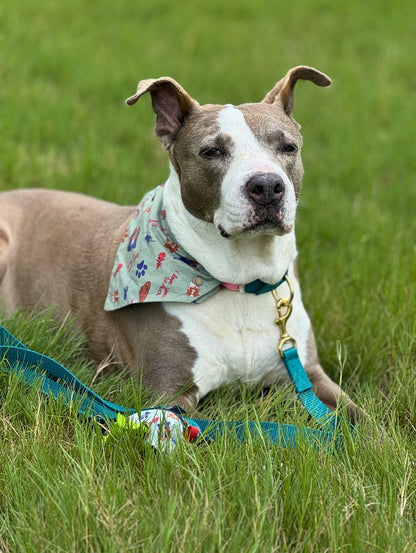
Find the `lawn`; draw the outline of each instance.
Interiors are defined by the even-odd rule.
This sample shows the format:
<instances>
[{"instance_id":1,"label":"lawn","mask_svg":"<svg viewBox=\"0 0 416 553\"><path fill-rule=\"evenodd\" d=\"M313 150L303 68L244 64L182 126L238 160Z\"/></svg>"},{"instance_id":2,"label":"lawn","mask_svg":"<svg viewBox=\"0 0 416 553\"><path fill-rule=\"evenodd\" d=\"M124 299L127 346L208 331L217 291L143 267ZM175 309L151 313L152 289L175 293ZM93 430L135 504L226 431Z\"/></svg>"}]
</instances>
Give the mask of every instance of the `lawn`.
<instances>
[{"instance_id":1,"label":"lawn","mask_svg":"<svg viewBox=\"0 0 416 553\"><path fill-rule=\"evenodd\" d=\"M59 402L49 402L8 376L0 375L0 552L240 552L408 552L416 550L415 462L416 386L416 266L415 105L416 77L414 66L416 5L408 0L394 4L386 0L362 2L239 0L201 2L78 0L68 3L45 0L4 0L0 6L0 190L35 186L78 191L121 203L137 203L145 191L164 181L168 173L167 158L153 134L154 116L148 97L130 109L122 102L135 91L139 79L170 75L202 103L240 103L260 100L292 65L310 64L332 76L334 86L323 90L305 81L297 84L294 115L302 126L305 175L297 224L303 298L313 322L323 366L369 415L368 428L339 455L326 455L302 443L294 450L275 447L255 438L241 445L229 433L210 447L185 446L170 458L142 450L130 438L110 445L104 442L98 429L86 424ZM50 312L34 315L0 316L0 322L32 348L56 358L107 399L129 405L139 396L144 406L155 399L123 376L94 380L95 369L85 358L82 341L74 339L67 327L56 329ZM201 404L202 413L218 419L257 419L307 425L306 415L285 389L260 399L258 391L241 388L215 391Z\"/></svg>"}]
</instances>

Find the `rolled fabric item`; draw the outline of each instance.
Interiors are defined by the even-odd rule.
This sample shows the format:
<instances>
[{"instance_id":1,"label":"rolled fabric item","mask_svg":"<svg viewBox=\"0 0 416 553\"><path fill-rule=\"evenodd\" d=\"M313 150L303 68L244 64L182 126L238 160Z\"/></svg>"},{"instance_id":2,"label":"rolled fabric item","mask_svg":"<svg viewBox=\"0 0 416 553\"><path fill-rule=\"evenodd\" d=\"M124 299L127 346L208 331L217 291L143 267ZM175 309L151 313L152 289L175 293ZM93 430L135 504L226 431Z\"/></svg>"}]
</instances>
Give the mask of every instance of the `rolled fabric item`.
<instances>
[{"instance_id":1,"label":"rolled fabric item","mask_svg":"<svg viewBox=\"0 0 416 553\"><path fill-rule=\"evenodd\" d=\"M134 413L128 417L131 423L138 424L147 424L148 430L143 442L152 446L152 447L165 453L171 453L177 446L180 441L184 439L189 442L193 442L201 434L201 430L197 424L192 421L192 424L183 418L180 414L165 408L156 407L156 408L143 409L140 413Z\"/></svg>"}]
</instances>

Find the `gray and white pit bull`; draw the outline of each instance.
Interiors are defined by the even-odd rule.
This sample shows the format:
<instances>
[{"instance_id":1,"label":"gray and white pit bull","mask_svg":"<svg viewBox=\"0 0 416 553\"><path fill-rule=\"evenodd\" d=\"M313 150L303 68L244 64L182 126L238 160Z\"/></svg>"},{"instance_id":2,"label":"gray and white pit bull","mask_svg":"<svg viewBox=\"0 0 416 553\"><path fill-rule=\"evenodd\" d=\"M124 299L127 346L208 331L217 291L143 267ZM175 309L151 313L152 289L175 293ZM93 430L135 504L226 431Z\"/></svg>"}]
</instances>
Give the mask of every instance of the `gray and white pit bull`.
<instances>
[{"instance_id":1,"label":"gray and white pit bull","mask_svg":"<svg viewBox=\"0 0 416 553\"><path fill-rule=\"evenodd\" d=\"M76 315L77 324L86 337L91 356L99 363L109 359L135 373L145 385L188 410L193 410L202 396L221 385L238 381L269 387L289 380L278 350L279 330L275 324L276 308L271 292L255 294L245 291L245 285L258 281L263 285L279 283L287 271L294 288L294 305L287 329L297 342L300 358L319 398L331 409L344 402L351 421L358 412L356 406L324 372L319 362L311 323L303 305L296 268L295 215L303 176L300 127L292 117L294 86L299 79L309 80L323 88L331 83L329 77L313 68L301 66L291 69L260 102L240 105L200 105L173 79L166 77L141 81L135 94L126 101L129 106L149 91L156 116L156 133L170 157L170 174L164 186L157 188L160 207L155 215L152 194L136 208L120 206L79 194L39 189L18 190L0 193L0 305L9 313L16 309L33 310L55 305L58 320L63 321L68 314ZM286 282L276 287L279 295L288 296ZM146 222L134 223L141 211L148 213ZM148 260L147 246L160 254ZM127 268L119 289L113 280L121 275ZM211 289L203 298L202 290L205 280ZM173 284L186 287L174 293L169 290ZM177 276L186 268L182 284ZM136 242L138 235L145 236L141 243ZM158 279L155 287L151 279L156 275ZM156 229L163 238L155 238Z\"/></svg>"}]
</instances>

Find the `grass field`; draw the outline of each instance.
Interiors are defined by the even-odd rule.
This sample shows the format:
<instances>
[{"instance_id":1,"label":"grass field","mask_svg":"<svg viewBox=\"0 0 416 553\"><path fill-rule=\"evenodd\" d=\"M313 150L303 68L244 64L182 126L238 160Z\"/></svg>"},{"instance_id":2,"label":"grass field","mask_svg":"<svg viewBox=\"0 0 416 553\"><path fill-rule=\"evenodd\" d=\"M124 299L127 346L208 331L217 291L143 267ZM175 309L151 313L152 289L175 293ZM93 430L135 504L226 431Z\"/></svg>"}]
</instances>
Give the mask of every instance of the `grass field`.
<instances>
[{"instance_id":1,"label":"grass field","mask_svg":"<svg viewBox=\"0 0 416 553\"><path fill-rule=\"evenodd\" d=\"M0 376L0 553L47 552L292 552L408 552L416 550L415 462L416 386L416 282L415 32L416 4L407 0L397 4L387 0L360 2L241 0L202 2L76 0L65 3L48 0L4 0L0 6L0 190L36 186L79 191L122 203L137 203L144 192L167 178L167 158L153 135L154 117L148 97L129 109L122 104L142 78L172 75L200 102L237 103L259 100L292 65L312 65L332 76L333 87L322 90L306 82L297 85L294 117L302 124L305 176L297 225L304 302L314 323L321 359L326 369L370 415L369 428L339 456L324 455L303 444L295 451L272 447L257 439L240 445L229 435L208 448L183 447L175 456L165 457L139 451L131 440L107 446L96 429L88 427L63 405L46 401L8 376ZM205 400L200 411L215 418L273 420L301 425L308 424L302 409L283 391L260 400L256 391L240 389L216 391ZM82 355L82 348L65 327L57 331L48 313L35 316L0 316L0 321L29 346L58 359L90 385L95 369ZM133 402L132 382L118 377L94 382L94 388L107 399L126 404ZM143 405L153 400L143 391Z\"/></svg>"}]
</instances>

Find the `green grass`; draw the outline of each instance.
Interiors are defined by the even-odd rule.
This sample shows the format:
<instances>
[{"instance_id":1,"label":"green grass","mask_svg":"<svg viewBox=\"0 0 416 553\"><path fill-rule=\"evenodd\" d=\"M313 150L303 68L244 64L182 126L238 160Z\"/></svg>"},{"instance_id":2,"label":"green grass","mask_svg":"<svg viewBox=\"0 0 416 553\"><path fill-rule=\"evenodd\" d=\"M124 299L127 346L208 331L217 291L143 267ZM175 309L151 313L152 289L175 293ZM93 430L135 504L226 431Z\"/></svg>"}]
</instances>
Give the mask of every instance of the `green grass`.
<instances>
[{"instance_id":1,"label":"green grass","mask_svg":"<svg viewBox=\"0 0 416 553\"><path fill-rule=\"evenodd\" d=\"M5 0L0 6L0 190L34 186L74 190L123 203L137 203L144 192L167 178L167 159L153 135L154 115L146 97L131 109L122 104L142 78L172 75L201 103L259 101L289 67L299 64L313 65L333 77L333 87L323 90L306 83L297 84L295 117L303 126L305 176L297 227L304 301L314 323L321 359L326 369L370 415L369 429L340 456L324 455L303 444L295 451L271 447L257 439L239 445L230 434L208 448L185 447L172 457L155 456L128 440L108 446L96 427L88 426L63 405L45 400L6 375L0 377L0 552L209 552L213 551L242 552L411 552L416 548L415 462L416 386L416 326L415 119L414 25L416 6L408 0L398 5L388 1L351 2L245 0L175 3L167 0L42 2ZM58 359L107 399L128 404L135 400L131 382L121 376L94 380L95 368L85 360L82 346L64 327L56 332L49 312L33 317L18 315L0 320L27 345ZM285 391L259 399L255 391L240 389L216 391L202 403L201 410L212 418L273 420L301 425L307 424L304 413ZM135 385L144 405L154 399Z\"/></svg>"}]
</instances>

